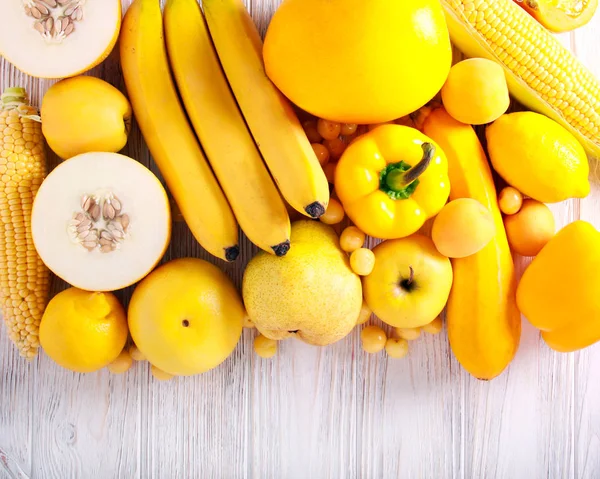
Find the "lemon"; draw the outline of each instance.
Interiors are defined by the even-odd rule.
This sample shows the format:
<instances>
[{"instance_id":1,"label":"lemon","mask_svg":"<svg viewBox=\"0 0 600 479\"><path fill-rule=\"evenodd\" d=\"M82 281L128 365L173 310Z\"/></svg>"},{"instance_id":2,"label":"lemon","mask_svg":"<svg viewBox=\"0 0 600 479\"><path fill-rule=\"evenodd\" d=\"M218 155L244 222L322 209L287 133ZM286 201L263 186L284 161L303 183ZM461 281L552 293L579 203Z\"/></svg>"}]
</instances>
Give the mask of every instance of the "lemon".
<instances>
[{"instance_id":1,"label":"lemon","mask_svg":"<svg viewBox=\"0 0 600 479\"><path fill-rule=\"evenodd\" d=\"M584 149L574 136L558 123L543 115L532 112L517 112L502 116L486 129L486 134L490 159L494 168L507 183L521 191L525 195L544 203L555 203L571 198L584 198L590 193L589 175L589 165Z\"/></svg>"},{"instance_id":2,"label":"lemon","mask_svg":"<svg viewBox=\"0 0 600 479\"><path fill-rule=\"evenodd\" d=\"M74 288L70 288L55 296L49 303L40 323L39 337L41 346L51 359L64 368L77 372L92 372L106 367L118 357L126 344L128 329L125 311L113 293L101 293L89 292Z\"/></svg>"}]
</instances>

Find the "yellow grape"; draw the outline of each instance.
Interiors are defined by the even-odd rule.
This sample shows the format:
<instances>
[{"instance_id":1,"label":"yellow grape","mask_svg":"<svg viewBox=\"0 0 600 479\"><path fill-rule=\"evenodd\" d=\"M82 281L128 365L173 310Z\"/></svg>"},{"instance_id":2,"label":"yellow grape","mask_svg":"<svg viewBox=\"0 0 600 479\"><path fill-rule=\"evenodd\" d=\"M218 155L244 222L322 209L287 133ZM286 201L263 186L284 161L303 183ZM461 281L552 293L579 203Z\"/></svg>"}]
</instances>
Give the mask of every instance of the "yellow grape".
<instances>
[{"instance_id":1,"label":"yellow grape","mask_svg":"<svg viewBox=\"0 0 600 479\"><path fill-rule=\"evenodd\" d=\"M324 214L320 217L320 221L326 224L331 225L338 224L344 219L345 213L342 205L339 201L334 198L330 198L329 204Z\"/></svg>"},{"instance_id":2,"label":"yellow grape","mask_svg":"<svg viewBox=\"0 0 600 479\"><path fill-rule=\"evenodd\" d=\"M409 341L415 340L419 338L421 334L421 328L396 328L396 332L400 337L405 339Z\"/></svg>"},{"instance_id":3,"label":"yellow grape","mask_svg":"<svg viewBox=\"0 0 600 479\"><path fill-rule=\"evenodd\" d=\"M366 276L370 274L373 270L375 263L375 255L370 249L366 248L360 248L351 253L350 260L351 267L353 271L357 274L361 276Z\"/></svg>"},{"instance_id":4,"label":"yellow grape","mask_svg":"<svg viewBox=\"0 0 600 479\"><path fill-rule=\"evenodd\" d=\"M303 123L303 128L308 139L312 143L319 143L323 140L322 136L318 133L317 122L314 120L308 120Z\"/></svg>"},{"instance_id":5,"label":"yellow grape","mask_svg":"<svg viewBox=\"0 0 600 479\"><path fill-rule=\"evenodd\" d=\"M341 135L348 136L352 135L357 131L358 125L356 124L342 124L341 127Z\"/></svg>"},{"instance_id":6,"label":"yellow grape","mask_svg":"<svg viewBox=\"0 0 600 479\"><path fill-rule=\"evenodd\" d=\"M509 186L502 189L500 193L498 199L499 207L502 212L507 215L511 215L515 214L519 212L523 204L523 197L522 193L515 188Z\"/></svg>"},{"instance_id":7,"label":"yellow grape","mask_svg":"<svg viewBox=\"0 0 600 479\"><path fill-rule=\"evenodd\" d=\"M381 327L371 325L364 328L361 332L361 338L363 350L368 353L377 353L381 351L385 348L387 337L385 332Z\"/></svg>"},{"instance_id":8,"label":"yellow grape","mask_svg":"<svg viewBox=\"0 0 600 479\"><path fill-rule=\"evenodd\" d=\"M326 146L323 145L319 143L312 143L311 145L322 167L324 167L328 162L330 158L330 153Z\"/></svg>"},{"instance_id":9,"label":"yellow grape","mask_svg":"<svg viewBox=\"0 0 600 479\"><path fill-rule=\"evenodd\" d=\"M113 362L108 365L108 370L113 374L120 374L124 373L130 369L133 363L133 360L127 349L124 349L120 354Z\"/></svg>"},{"instance_id":10,"label":"yellow grape","mask_svg":"<svg viewBox=\"0 0 600 479\"><path fill-rule=\"evenodd\" d=\"M146 359L145 357L137 347L134 343L129 348L129 353L133 359L133 360L138 361L142 361Z\"/></svg>"},{"instance_id":11,"label":"yellow grape","mask_svg":"<svg viewBox=\"0 0 600 479\"><path fill-rule=\"evenodd\" d=\"M389 338L385 345L385 350L389 357L397 359L406 357L409 351L409 345L406 339L400 338Z\"/></svg>"},{"instance_id":12,"label":"yellow grape","mask_svg":"<svg viewBox=\"0 0 600 479\"><path fill-rule=\"evenodd\" d=\"M153 364L151 367L151 372L154 378L160 381L166 381L172 379L174 376L166 372L161 370L155 366Z\"/></svg>"},{"instance_id":13,"label":"yellow grape","mask_svg":"<svg viewBox=\"0 0 600 479\"><path fill-rule=\"evenodd\" d=\"M340 247L346 252L350 253L362 247L364 244L366 237L365 233L361 231L358 227L354 226L349 226L342 231L340 238Z\"/></svg>"},{"instance_id":14,"label":"yellow grape","mask_svg":"<svg viewBox=\"0 0 600 479\"><path fill-rule=\"evenodd\" d=\"M340 138L336 138L331 140L324 140L323 144L329 152L332 159L336 161L340 159L346 149L346 145Z\"/></svg>"},{"instance_id":15,"label":"yellow grape","mask_svg":"<svg viewBox=\"0 0 600 479\"><path fill-rule=\"evenodd\" d=\"M341 130L341 123L334 122L322 119L319 119L317 123L317 130L321 137L326 140L331 140L339 137Z\"/></svg>"},{"instance_id":16,"label":"yellow grape","mask_svg":"<svg viewBox=\"0 0 600 479\"><path fill-rule=\"evenodd\" d=\"M442 321L441 316L438 316L438 317L428 324L423 326L422 329L425 333L432 334L437 334L441 332L443 328L443 324Z\"/></svg>"},{"instance_id":17,"label":"yellow grape","mask_svg":"<svg viewBox=\"0 0 600 479\"><path fill-rule=\"evenodd\" d=\"M372 314L372 311L364 300L363 301L357 322L357 325L360 325L366 323L370 318Z\"/></svg>"},{"instance_id":18,"label":"yellow grape","mask_svg":"<svg viewBox=\"0 0 600 479\"><path fill-rule=\"evenodd\" d=\"M254 350L257 355L261 357L266 359L271 358L277 353L277 347L278 349L277 341L268 338L260 334L255 338L254 343Z\"/></svg>"}]
</instances>

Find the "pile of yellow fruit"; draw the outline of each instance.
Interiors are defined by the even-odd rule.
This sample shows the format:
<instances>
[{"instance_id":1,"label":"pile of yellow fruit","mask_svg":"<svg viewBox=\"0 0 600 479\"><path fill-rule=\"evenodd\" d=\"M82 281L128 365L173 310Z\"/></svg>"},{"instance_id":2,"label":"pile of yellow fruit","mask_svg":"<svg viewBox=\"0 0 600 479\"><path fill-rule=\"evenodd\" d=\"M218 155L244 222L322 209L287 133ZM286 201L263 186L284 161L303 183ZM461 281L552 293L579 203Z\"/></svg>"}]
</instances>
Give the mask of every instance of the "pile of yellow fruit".
<instances>
[{"instance_id":1,"label":"pile of yellow fruit","mask_svg":"<svg viewBox=\"0 0 600 479\"><path fill-rule=\"evenodd\" d=\"M9 335L25 358L34 358L39 345L61 367L83 373L108 368L113 374L127 372L136 361L149 361L155 379L200 374L221 364L234 350L245 328L257 330L253 349L262 359L276 356L279 341L294 337L316 346L328 346L347 336L359 324L363 351L402 359L422 333L437 334L446 326L452 351L465 369L479 379L493 379L510 364L519 346L522 313L540 330L547 344L557 351L574 351L599 341L600 235L588 222L577 221L558 231L549 205L590 193L588 157L600 157L600 84L548 31L567 31L588 22L595 9L589 1L576 15L566 14L563 3L469 0L284 0L270 23L264 42L240 0L168 0L162 13L159 0L134 0L121 25L120 0L109 0L101 13L86 15L87 4L71 12L59 1L42 8L14 4L0 8L15 28L0 32L0 52L18 67L39 77L63 79L45 92L39 117L22 88L7 88L1 97L0 208L0 297ZM181 216L200 245L218 261L238 260L240 229L260 250L245 268L240 292L218 266L196 258L181 258L159 265L170 244L174 216ZM118 40L127 96L103 80L79 74L104 60ZM134 117L165 183L134 159L118 154L127 142ZM64 162L47 175L42 136ZM72 286L47 302L50 271ZM519 282L515 274L513 255L535 257ZM136 285L126 312L113 292ZM470 58L452 65L453 44ZM530 109L509 114L511 96ZM473 127L485 130L485 146ZM71 19L47 27L61 15ZM367 324L375 315L384 325Z\"/></svg>"}]
</instances>

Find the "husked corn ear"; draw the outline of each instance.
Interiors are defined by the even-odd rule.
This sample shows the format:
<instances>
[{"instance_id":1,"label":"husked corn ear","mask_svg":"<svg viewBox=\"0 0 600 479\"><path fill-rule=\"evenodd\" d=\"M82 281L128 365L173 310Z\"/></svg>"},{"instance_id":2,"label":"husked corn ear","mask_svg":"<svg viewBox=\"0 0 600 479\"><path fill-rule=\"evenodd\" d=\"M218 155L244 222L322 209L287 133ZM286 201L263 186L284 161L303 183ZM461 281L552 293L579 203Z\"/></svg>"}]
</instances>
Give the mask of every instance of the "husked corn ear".
<instances>
[{"instance_id":1,"label":"husked corn ear","mask_svg":"<svg viewBox=\"0 0 600 479\"><path fill-rule=\"evenodd\" d=\"M524 10L511 0L442 0L453 42L468 56L483 56L500 62L505 68L511 93L522 103L532 109L545 114L562 124L576 135L591 156L600 157L600 82L548 31Z\"/></svg>"},{"instance_id":2,"label":"husked corn ear","mask_svg":"<svg viewBox=\"0 0 600 479\"><path fill-rule=\"evenodd\" d=\"M38 332L41 318L47 302L49 289L49 272L37 254L31 235L31 214L34 197L46 173L46 160L42 133L36 109L28 105L25 90L21 88L9 88L2 94L0 113L0 305L9 336L18 348L21 356L31 359L36 356L39 345Z\"/></svg>"}]
</instances>

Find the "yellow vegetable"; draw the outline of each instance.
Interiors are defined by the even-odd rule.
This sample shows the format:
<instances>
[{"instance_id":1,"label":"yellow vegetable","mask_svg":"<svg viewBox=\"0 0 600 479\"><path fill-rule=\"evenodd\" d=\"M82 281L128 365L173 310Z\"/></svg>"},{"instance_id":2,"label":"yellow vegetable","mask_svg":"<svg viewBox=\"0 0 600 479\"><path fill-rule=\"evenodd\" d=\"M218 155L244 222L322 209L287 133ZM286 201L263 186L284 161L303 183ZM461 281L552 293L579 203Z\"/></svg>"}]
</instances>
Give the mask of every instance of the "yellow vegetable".
<instances>
[{"instance_id":1,"label":"yellow vegetable","mask_svg":"<svg viewBox=\"0 0 600 479\"><path fill-rule=\"evenodd\" d=\"M18 348L21 356L31 359L36 356L39 343L38 332L41 319L48 299L49 281L49 272L36 253L31 234L31 215L33 200L46 173L46 162L41 127L36 109L29 105L24 88L7 88L1 98L0 125L2 132L0 139L0 296L2 311L9 337Z\"/></svg>"},{"instance_id":2,"label":"yellow vegetable","mask_svg":"<svg viewBox=\"0 0 600 479\"><path fill-rule=\"evenodd\" d=\"M544 114L559 122L573 133L591 156L600 157L600 82L550 33L512 0L442 0L452 42L469 57L482 57L497 61L504 67L510 91L519 101L533 110Z\"/></svg>"},{"instance_id":3,"label":"yellow vegetable","mask_svg":"<svg viewBox=\"0 0 600 479\"><path fill-rule=\"evenodd\" d=\"M432 139L443 149L447 156L451 188L450 199L473 198L486 207L493 215L496 233L493 239L479 252L469 257L452 260L454 280L447 307L447 325L450 344L457 359L468 372L480 379L492 379L501 373L512 360L518 348L521 330L521 318L515 301L516 280L513 262L497 201L493 177L483 149L472 127L454 120L443 108L438 108L428 114L424 111L421 120L423 132Z\"/></svg>"}]
</instances>

